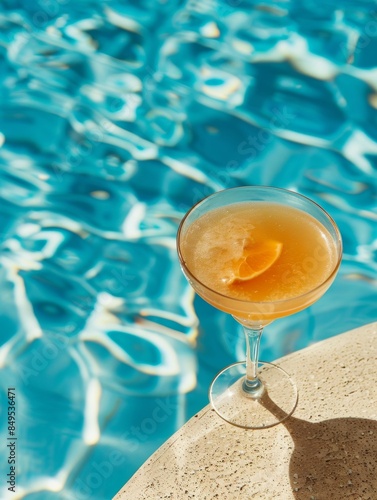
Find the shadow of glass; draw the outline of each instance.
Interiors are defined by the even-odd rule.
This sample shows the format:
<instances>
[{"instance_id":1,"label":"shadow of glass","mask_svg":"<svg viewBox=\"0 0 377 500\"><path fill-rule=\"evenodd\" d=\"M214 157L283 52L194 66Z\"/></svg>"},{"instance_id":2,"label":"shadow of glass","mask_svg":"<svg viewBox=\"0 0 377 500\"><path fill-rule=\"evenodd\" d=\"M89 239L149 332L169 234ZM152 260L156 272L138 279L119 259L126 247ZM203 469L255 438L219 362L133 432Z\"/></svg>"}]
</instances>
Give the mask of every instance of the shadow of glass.
<instances>
[{"instance_id":1,"label":"shadow of glass","mask_svg":"<svg viewBox=\"0 0 377 500\"><path fill-rule=\"evenodd\" d=\"M289 469L290 481L294 498L301 500L343 500L348 498L357 499L377 499L377 421L368 419L356 418L339 418L313 423L290 416L282 422L292 437L294 444L294 449L291 457ZM262 399L261 403L273 413L285 418L280 409L265 395Z\"/></svg>"}]
</instances>

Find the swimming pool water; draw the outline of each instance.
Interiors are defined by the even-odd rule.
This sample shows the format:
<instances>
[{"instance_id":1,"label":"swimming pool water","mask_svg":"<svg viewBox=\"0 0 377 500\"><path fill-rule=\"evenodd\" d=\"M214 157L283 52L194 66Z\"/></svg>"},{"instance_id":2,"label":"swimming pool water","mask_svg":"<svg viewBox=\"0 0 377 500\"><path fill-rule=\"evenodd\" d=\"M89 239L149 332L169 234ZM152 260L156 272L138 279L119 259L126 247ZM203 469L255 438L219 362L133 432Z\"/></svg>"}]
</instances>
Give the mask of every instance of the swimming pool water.
<instances>
[{"instance_id":1,"label":"swimming pool water","mask_svg":"<svg viewBox=\"0 0 377 500\"><path fill-rule=\"evenodd\" d=\"M163 0L96 1L92 0L4 0L0 7L0 293L1 475L0 497L32 500L67 499L109 499L155 449L207 402L207 388L217 370L243 356L243 335L234 320L195 297L180 270L175 248L175 236L180 219L190 206L213 191L240 185L271 185L296 190L320 203L337 221L344 239L344 258L338 277L327 295L309 309L268 326L262 342L262 358L269 361L317 341L377 319L377 9L374 1L337 1ZM8 453L7 388L16 388L16 495L7 490Z\"/></svg>"}]
</instances>

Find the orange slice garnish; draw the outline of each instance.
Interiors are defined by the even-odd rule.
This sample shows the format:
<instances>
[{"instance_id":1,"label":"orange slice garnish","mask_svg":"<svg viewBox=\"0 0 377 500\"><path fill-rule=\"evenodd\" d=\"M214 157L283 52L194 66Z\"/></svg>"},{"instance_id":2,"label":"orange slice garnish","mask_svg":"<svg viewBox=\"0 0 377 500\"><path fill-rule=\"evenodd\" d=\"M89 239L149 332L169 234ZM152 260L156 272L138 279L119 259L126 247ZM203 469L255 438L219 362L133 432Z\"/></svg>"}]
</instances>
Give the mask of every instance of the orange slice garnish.
<instances>
[{"instance_id":1,"label":"orange slice garnish","mask_svg":"<svg viewBox=\"0 0 377 500\"><path fill-rule=\"evenodd\" d=\"M239 281L240 282L250 280L262 274L266 271L276 262L280 255L283 247L282 243L272 240L266 240L246 247L241 258L234 261L233 274L232 278L229 279L228 284Z\"/></svg>"}]
</instances>

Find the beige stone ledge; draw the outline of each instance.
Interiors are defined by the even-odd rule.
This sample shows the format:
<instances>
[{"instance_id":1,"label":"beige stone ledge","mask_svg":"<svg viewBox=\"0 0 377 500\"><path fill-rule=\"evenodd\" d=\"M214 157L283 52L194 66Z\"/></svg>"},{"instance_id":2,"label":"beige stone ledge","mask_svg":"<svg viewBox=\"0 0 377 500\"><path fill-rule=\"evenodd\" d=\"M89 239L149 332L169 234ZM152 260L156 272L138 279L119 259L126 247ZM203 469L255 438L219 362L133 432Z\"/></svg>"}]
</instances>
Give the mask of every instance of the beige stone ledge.
<instances>
[{"instance_id":1,"label":"beige stone ledge","mask_svg":"<svg viewBox=\"0 0 377 500\"><path fill-rule=\"evenodd\" d=\"M196 415L166 442L135 474L115 496L113 500L190 500L290 499L311 500L377 499L377 322L318 343L280 359L276 363L290 373L297 383L299 391L298 405L293 416L277 426L261 430L246 430L227 424L208 406Z\"/></svg>"}]
</instances>

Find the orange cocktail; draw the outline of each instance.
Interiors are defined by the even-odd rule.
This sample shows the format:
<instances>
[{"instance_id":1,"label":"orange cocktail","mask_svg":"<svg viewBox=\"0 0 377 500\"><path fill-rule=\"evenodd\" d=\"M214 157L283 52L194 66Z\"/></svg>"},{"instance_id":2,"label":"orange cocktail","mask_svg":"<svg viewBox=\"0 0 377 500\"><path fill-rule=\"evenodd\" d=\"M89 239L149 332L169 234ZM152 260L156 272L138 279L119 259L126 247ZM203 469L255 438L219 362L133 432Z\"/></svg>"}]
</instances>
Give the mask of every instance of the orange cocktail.
<instances>
[{"instance_id":1,"label":"orange cocktail","mask_svg":"<svg viewBox=\"0 0 377 500\"><path fill-rule=\"evenodd\" d=\"M209 392L211 402L216 412L228 422L246 428L261 428L277 424L292 413L297 403L297 385L280 366L259 361L259 345L263 328L273 320L299 311L309 306L322 296L335 278L342 257L342 244L339 231L334 221L322 208L311 200L297 193L282 189L266 187L245 186L218 192L206 198L192 208L182 220L177 236L178 252L183 272L197 293L205 300L220 310L230 313L243 327L246 339L246 361L233 364L223 370L215 377ZM270 411L265 404L267 398L280 411Z\"/></svg>"},{"instance_id":2,"label":"orange cocktail","mask_svg":"<svg viewBox=\"0 0 377 500\"><path fill-rule=\"evenodd\" d=\"M306 212L282 204L258 201L237 203L214 209L195 220L187 229L182 237L180 248L183 259L191 274L204 285L203 289L197 291L207 300L217 307L236 316L265 323L282 316L301 310L317 299L318 295L314 291L324 283L335 267L338 259L336 246L329 232L322 223ZM244 301L248 303L245 310L238 301ZM210 290L215 290L219 296L213 296ZM295 299L288 304L280 301Z\"/></svg>"}]
</instances>

